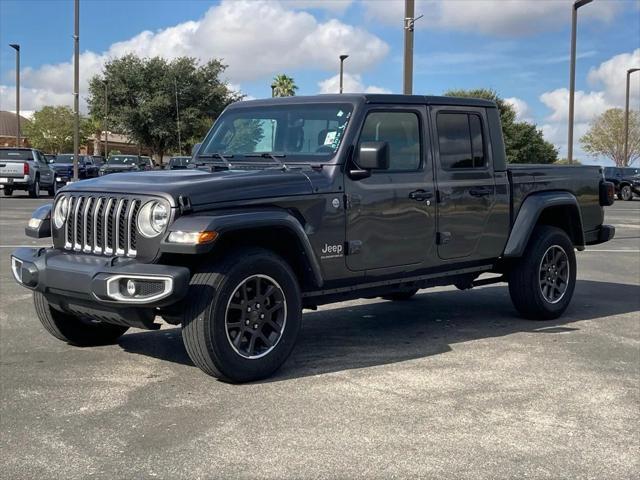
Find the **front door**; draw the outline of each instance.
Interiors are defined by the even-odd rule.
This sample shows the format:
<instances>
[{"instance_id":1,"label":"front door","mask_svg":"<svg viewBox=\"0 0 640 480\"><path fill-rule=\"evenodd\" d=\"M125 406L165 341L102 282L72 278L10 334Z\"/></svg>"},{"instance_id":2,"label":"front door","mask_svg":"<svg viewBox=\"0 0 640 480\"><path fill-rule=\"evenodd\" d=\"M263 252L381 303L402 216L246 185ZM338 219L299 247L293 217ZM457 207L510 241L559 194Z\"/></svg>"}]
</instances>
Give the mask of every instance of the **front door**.
<instances>
[{"instance_id":1,"label":"front door","mask_svg":"<svg viewBox=\"0 0 640 480\"><path fill-rule=\"evenodd\" d=\"M346 179L347 208L346 233L348 252L346 260L349 270L359 271L418 264L424 261L434 243L435 225L433 201L434 189L429 147L425 144L426 106L389 107L381 108L371 108L367 113L356 148L357 153L360 142L381 141L389 143L390 157L390 169L373 171L370 177L360 180Z\"/></svg>"},{"instance_id":2,"label":"front door","mask_svg":"<svg viewBox=\"0 0 640 480\"><path fill-rule=\"evenodd\" d=\"M438 207L437 230L438 256L442 259L458 259L476 260L479 243L490 227L488 224L495 204L496 191L490 153L486 114L483 108L474 109L453 107L432 108L432 124L435 131L433 137L436 144L436 170L438 194Z\"/></svg>"}]
</instances>

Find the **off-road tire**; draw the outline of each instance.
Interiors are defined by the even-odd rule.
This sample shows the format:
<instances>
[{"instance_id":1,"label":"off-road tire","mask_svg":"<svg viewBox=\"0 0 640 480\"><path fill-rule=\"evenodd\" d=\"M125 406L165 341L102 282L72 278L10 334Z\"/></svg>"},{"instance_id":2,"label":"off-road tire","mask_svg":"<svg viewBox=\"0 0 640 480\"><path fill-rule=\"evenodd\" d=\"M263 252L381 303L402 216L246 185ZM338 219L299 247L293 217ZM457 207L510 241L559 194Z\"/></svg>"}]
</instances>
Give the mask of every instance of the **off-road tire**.
<instances>
[{"instance_id":1,"label":"off-road tire","mask_svg":"<svg viewBox=\"0 0 640 480\"><path fill-rule=\"evenodd\" d=\"M128 327L98 322L93 322L89 320L85 320L73 315L62 312L51 307L43 294L39 292L33 292L34 303L37 315L44 328L54 337L75 346L92 346L112 344L129 329Z\"/></svg>"},{"instance_id":2,"label":"off-road tire","mask_svg":"<svg viewBox=\"0 0 640 480\"><path fill-rule=\"evenodd\" d=\"M565 232L559 228L543 225L535 228L523 254L514 265L509 274L509 291L514 306L523 317L532 320L547 320L557 318L565 311L571 300L575 288L576 276L576 263L574 247L571 241ZM569 269L567 277L566 288L558 300L553 303L544 297L542 284L545 280L544 275L540 275L545 255L552 247L558 247L565 254Z\"/></svg>"},{"instance_id":3,"label":"off-road tire","mask_svg":"<svg viewBox=\"0 0 640 480\"><path fill-rule=\"evenodd\" d=\"M254 381L270 376L283 364L292 352L300 330L302 310L300 289L295 275L286 261L271 251L259 248L245 249L227 252L222 259L214 260L192 276L189 291L184 302L185 308L182 321L182 335L187 353L196 366L206 373L221 380L234 383ZM231 298L237 290L246 280L256 276L265 276L276 281L284 298L284 327L271 350L259 358L247 358L236 350L228 333L227 316L227 306L231 304Z\"/></svg>"},{"instance_id":4,"label":"off-road tire","mask_svg":"<svg viewBox=\"0 0 640 480\"><path fill-rule=\"evenodd\" d=\"M625 201L631 201L633 198L633 193L630 185L625 185L621 187L620 194L621 199Z\"/></svg>"},{"instance_id":5,"label":"off-road tire","mask_svg":"<svg viewBox=\"0 0 640 480\"><path fill-rule=\"evenodd\" d=\"M413 289L411 290L407 290L395 292L387 295L382 296L383 299L391 301L407 301L414 297L418 291L418 289Z\"/></svg>"},{"instance_id":6,"label":"off-road tire","mask_svg":"<svg viewBox=\"0 0 640 480\"><path fill-rule=\"evenodd\" d=\"M29 197L34 198L39 198L40 194L40 182L39 177L36 177L33 184L32 185L28 190Z\"/></svg>"}]
</instances>

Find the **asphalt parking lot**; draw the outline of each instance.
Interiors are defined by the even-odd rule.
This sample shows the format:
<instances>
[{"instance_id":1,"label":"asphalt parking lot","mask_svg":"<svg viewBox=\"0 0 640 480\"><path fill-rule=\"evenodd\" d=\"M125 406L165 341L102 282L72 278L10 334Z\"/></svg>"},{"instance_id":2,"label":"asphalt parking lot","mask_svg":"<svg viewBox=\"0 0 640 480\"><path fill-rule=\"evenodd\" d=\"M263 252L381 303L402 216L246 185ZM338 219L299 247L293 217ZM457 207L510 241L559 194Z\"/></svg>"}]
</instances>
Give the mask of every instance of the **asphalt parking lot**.
<instances>
[{"instance_id":1,"label":"asphalt parking lot","mask_svg":"<svg viewBox=\"0 0 640 480\"><path fill-rule=\"evenodd\" d=\"M0 198L0 346L1 402L0 477L8 479L57 478L382 478L595 478L637 478L640 473L640 201L618 202L607 209L606 221L617 226L617 239L578 254L578 283L572 304L562 319L541 323L517 318L504 286L492 286L461 292L449 287L423 291L415 300L403 303L374 300L343 302L305 313L302 335L294 354L275 377L262 383L234 386L215 381L192 365L184 349L178 328L167 325L155 332L131 330L114 346L84 349L71 347L47 335L37 320L29 292L12 282L8 257L14 246L48 243L27 239L22 232L32 210L50 199L32 200L19 195Z\"/></svg>"}]
</instances>

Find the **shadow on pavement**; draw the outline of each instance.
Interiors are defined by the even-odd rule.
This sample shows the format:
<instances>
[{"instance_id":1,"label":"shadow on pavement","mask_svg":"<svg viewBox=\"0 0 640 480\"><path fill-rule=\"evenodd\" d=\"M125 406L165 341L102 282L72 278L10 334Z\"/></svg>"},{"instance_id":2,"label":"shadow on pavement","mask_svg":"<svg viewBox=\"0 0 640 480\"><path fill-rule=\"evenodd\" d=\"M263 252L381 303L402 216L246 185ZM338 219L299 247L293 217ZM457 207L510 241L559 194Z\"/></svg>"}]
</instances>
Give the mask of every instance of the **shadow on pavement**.
<instances>
[{"instance_id":1,"label":"shadow on pavement","mask_svg":"<svg viewBox=\"0 0 640 480\"><path fill-rule=\"evenodd\" d=\"M295 350L283 367L268 382L399 362L449 352L452 344L487 338L503 336L518 332L529 332L543 334L567 334L580 329L566 325L580 320L599 319L606 322L606 317L640 310L640 286L603 282L580 280L577 284L573 300L564 316L556 320L541 322L524 320L518 317L510 302L507 287L496 286L467 291L425 292L406 302L381 302L337 308L326 307L321 311L304 313L301 333ZM179 328L165 330L127 334L118 342L125 351L193 366L184 348Z\"/></svg>"}]
</instances>

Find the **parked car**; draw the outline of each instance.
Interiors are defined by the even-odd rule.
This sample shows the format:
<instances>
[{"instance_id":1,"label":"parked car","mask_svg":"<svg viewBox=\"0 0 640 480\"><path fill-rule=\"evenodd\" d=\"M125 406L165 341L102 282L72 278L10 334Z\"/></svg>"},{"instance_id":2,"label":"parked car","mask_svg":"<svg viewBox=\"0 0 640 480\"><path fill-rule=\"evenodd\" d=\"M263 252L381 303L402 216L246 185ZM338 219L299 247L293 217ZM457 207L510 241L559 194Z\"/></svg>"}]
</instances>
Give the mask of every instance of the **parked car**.
<instances>
[{"instance_id":1,"label":"parked car","mask_svg":"<svg viewBox=\"0 0 640 480\"><path fill-rule=\"evenodd\" d=\"M4 189L4 195L11 196L15 190L26 190L31 198L39 198L41 189L46 189L51 196L55 195L57 188L54 172L48 163L43 153L36 149L24 148L10 148L0 148L0 186Z\"/></svg>"},{"instance_id":2,"label":"parked car","mask_svg":"<svg viewBox=\"0 0 640 480\"><path fill-rule=\"evenodd\" d=\"M137 155L112 155L107 159L106 163L101 166L99 170L99 175L101 176L112 173L136 171L141 170L140 165L142 161L141 157Z\"/></svg>"},{"instance_id":3,"label":"parked car","mask_svg":"<svg viewBox=\"0 0 640 480\"><path fill-rule=\"evenodd\" d=\"M93 155L92 158L94 163L97 167L101 167L105 162L106 161L104 156L97 155Z\"/></svg>"},{"instance_id":4,"label":"parked car","mask_svg":"<svg viewBox=\"0 0 640 480\"><path fill-rule=\"evenodd\" d=\"M183 169L187 168L191 161L192 157L186 156L174 156L176 157L171 157L166 167L166 169L172 170Z\"/></svg>"},{"instance_id":5,"label":"parked car","mask_svg":"<svg viewBox=\"0 0 640 480\"><path fill-rule=\"evenodd\" d=\"M633 195L640 196L640 184L638 181L638 175L640 175L640 168L626 167L605 167L604 172L604 176L606 180L611 182L615 185L616 193L619 199L629 201L633 199Z\"/></svg>"},{"instance_id":6,"label":"parked car","mask_svg":"<svg viewBox=\"0 0 640 480\"><path fill-rule=\"evenodd\" d=\"M55 162L51 164L56 173L56 179L58 186L63 186L74 178L74 154L58 154L56 157ZM78 155L78 179L82 179L93 178L98 176L99 167L94 162L92 156L84 155Z\"/></svg>"},{"instance_id":7,"label":"parked car","mask_svg":"<svg viewBox=\"0 0 640 480\"><path fill-rule=\"evenodd\" d=\"M157 329L157 314L170 324L181 324L184 343L191 360L206 373L233 382L256 380L270 375L289 357L300 331L302 309L349 299L380 296L392 300L408 300L421 288L452 284L462 289L506 281L515 308L523 317L538 320L558 318L569 305L576 285L576 251L612 239L616 229L604 224L604 208L614 202L614 185L604 180L599 166L507 165L498 109L494 102L474 99L394 95L350 95L344 94L234 102L221 114L194 155L195 168L167 173L151 172L108 176L71 185L58 195L54 204L37 209L25 232L32 237L52 237L52 248L19 248L12 253L12 268L17 282L33 290L36 311L42 324L54 337L78 346L113 342L130 327Z\"/></svg>"},{"instance_id":8,"label":"parked car","mask_svg":"<svg viewBox=\"0 0 640 480\"><path fill-rule=\"evenodd\" d=\"M151 157L147 156L142 156L140 157L139 168L142 170L151 170L155 169L155 164Z\"/></svg>"},{"instance_id":9,"label":"parked car","mask_svg":"<svg viewBox=\"0 0 640 480\"><path fill-rule=\"evenodd\" d=\"M49 165L50 164L55 163L56 157L56 155L54 154L44 154L45 159Z\"/></svg>"}]
</instances>

